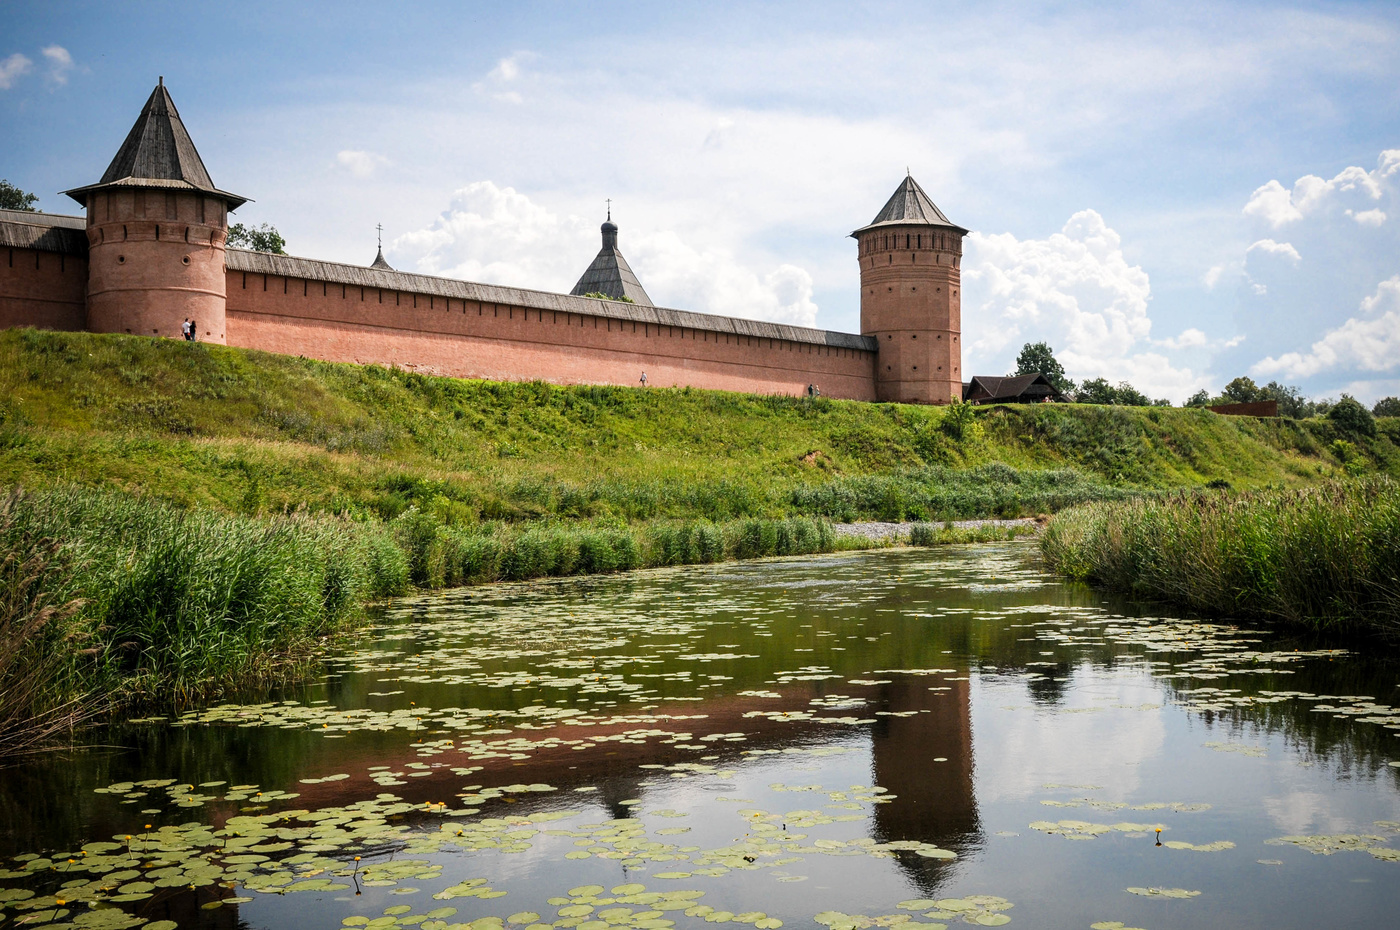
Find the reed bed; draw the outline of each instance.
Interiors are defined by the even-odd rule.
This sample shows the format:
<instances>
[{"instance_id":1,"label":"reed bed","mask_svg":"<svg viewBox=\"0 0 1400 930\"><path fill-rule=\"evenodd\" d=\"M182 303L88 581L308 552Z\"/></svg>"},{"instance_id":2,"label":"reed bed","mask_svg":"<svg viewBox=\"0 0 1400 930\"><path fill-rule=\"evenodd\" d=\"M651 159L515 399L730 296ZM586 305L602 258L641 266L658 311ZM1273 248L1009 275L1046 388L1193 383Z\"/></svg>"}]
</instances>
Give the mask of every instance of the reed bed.
<instances>
[{"instance_id":1,"label":"reed bed","mask_svg":"<svg viewBox=\"0 0 1400 930\"><path fill-rule=\"evenodd\" d=\"M836 541L829 523L810 519L658 522L638 525L551 522L453 525L413 508L393 521L355 521L323 515L295 514L261 518L187 509L127 495L72 488L58 491L12 492L0 504L0 750L10 752L40 744L106 707L179 704L214 692L282 676L327 636L352 624L368 602L412 590L744 558L832 551Z\"/></svg>"},{"instance_id":2,"label":"reed bed","mask_svg":"<svg viewBox=\"0 0 1400 930\"><path fill-rule=\"evenodd\" d=\"M1028 523L1008 526L989 524L975 527L959 528L950 524L916 523L910 526L910 545L917 547L932 547L959 544L1010 541L1020 536L1035 535L1036 527Z\"/></svg>"},{"instance_id":3,"label":"reed bed","mask_svg":"<svg viewBox=\"0 0 1400 930\"><path fill-rule=\"evenodd\" d=\"M1400 634L1400 484L1385 477L1355 481L1334 481L1302 489L1179 493L1112 504L1089 504L1056 514L1041 539L1041 550L1051 569L1065 576L1181 606L1202 614L1256 618L1318 628L1354 628L1379 632L1390 638Z\"/></svg>"}]
</instances>

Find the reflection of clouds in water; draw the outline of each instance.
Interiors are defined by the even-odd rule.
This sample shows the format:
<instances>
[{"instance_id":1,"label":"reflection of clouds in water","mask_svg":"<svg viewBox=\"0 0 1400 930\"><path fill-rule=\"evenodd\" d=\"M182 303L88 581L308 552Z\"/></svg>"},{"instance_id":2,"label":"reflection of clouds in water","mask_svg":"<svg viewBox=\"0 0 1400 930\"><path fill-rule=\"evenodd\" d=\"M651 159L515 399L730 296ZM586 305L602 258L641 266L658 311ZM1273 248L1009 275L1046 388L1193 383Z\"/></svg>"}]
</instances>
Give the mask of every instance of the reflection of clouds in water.
<instances>
[{"instance_id":1,"label":"reflection of clouds in water","mask_svg":"<svg viewBox=\"0 0 1400 930\"><path fill-rule=\"evenodd\" d=\"M1138 673L1107 673L1079 668L1060 705L1052 709L1030 707L1025 684L983 681L974 693L972 712L977 794L981 806L994 801L1023 799L1046 794L1044 784L1097 784L1105 787L1094 796L1122 799L1135 792L1141 781L1137 766L1160 754L1165 742L1166 731L1161 709L1130 710L1114 707L1121 704L1135 707L1161 699Z\"/></svg>"},{"instance_id":2,"label":"reflection of clouds in water","mask_svg":"<svg viewBox=\"0 0 1400 930\"><path fill-rule=\"evenodd\" d=\"M1265 798L1262 803L1270 818L1279 829L1290 835L1321 833L1338 833L1351 831L1355 825L1351 819L1332 810L1332 799L1318 792L1296 791L1281 796Z\"/></svg>"}]
</instances>

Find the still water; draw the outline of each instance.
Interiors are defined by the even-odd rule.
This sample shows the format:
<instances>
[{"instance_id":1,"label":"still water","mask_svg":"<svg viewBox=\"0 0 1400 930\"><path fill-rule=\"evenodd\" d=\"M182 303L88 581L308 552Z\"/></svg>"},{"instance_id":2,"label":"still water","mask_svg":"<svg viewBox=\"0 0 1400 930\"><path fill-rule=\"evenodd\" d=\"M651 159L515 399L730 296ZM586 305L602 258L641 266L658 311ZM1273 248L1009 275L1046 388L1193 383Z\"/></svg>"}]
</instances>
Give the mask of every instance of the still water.
<instances>
[{"instance_id":1,"label":"still water","mask_svg":"<svg viewBox=\"0 0 1400 930\"><path fill-rule=\"evenodd\" d=\"M397 602L355 646L326 659L323 678L267 704L215 706L104 731L84 750L0 770L0 926L333 928L338 927L658 929L712 924L841 930L869 927L1010 926L1046 928L1388 927L1400 917L1400 668L1324 643L1220 624L1185 621L1056 581L1036 568L1033 543L904 550L642 572L625 576L486 587Z\"/></svg>"}]
</instances>

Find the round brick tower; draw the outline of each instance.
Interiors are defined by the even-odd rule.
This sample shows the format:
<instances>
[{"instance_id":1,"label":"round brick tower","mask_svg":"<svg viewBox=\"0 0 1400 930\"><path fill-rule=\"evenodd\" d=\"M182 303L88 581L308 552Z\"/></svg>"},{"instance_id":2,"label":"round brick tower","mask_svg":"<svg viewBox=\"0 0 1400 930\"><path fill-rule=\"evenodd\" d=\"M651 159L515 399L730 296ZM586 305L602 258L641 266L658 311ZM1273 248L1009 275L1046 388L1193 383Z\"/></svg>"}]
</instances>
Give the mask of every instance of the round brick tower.
<instances>
[{"instance_id":1,"label":"round brick tower","mask_svg":"<svg viewBox=\"0 0 1400 930\"><path fill-rule=\"evenodd\" d=\"M962 396L960 325L960 266L963 236L969 231L949 221L912 177L906 178L872 223L850 234L858 241L861 285L861 332L879 340L876 385L877 399L884 401L945 404Z\"/></svg>"},{"instance_id":2,"label":"round brick tower","mask_svg":"<svg viewBox=\"0 0 1400 930\"><path fill-rule=\"evenodd\" d=\"M194 320L199 341L226 343L226 295L225 252L228 213L248 200L215 188L162 80L151 95L122 146L98 183L65 192L86 207L89 258L86 325L90 331L180 338L183 320Z\"/></svg>"}]
</instances>

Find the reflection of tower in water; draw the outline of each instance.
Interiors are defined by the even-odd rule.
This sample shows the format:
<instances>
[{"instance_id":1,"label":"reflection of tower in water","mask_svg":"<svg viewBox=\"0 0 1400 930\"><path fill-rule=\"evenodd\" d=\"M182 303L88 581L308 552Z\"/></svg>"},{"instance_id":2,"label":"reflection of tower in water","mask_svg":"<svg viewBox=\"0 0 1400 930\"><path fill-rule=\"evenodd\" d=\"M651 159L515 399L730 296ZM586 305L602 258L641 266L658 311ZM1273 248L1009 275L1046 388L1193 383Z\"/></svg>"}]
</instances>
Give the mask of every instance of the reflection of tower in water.
<instances>
[{"instance_id":1,"label":"reflection of tower in water","mask_svg":"<svg viewBox=\"0 0 1400 930\"><path fill-rule=\"evenodd\" d=\"M973 752L970 713L970 683L899 674L891 684L879 686L879 709L920 712L905 717L881 716L871 730L873 781L898 797L892 803L876 805L873 832L879 841L916 840L931 843L967 856L981 845L982 831L973 785ZM925 893L933 895L952 863L902 852L897 859ZM950 690L929 690L930 685Z\"/></svg>"}]
</instances>

